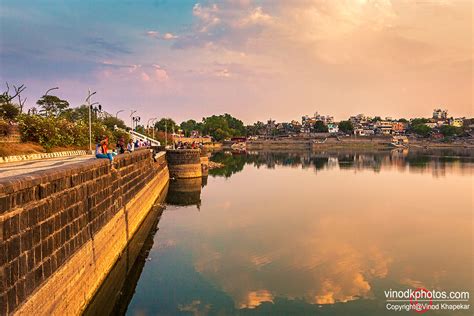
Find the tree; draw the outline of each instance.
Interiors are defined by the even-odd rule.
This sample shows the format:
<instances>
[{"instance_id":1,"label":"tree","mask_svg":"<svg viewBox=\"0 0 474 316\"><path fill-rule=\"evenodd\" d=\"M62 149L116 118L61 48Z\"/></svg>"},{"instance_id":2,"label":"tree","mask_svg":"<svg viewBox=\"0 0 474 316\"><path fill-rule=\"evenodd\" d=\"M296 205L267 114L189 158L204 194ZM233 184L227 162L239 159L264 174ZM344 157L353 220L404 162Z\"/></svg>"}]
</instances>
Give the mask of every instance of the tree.
<instances>
[{"instance_id":1,"label":"tree","mask_svg":"<svg viewBox=\"0 0 474 316\"><path fill-rule=\"evenodd\" d=\"M89 111L89 109L87 105L81 105L81 106L73 108L69 108L63 111L63 112L61 116L69 120L70 121L76 122L81 121L87 123L88 123Z\"/></svg>"},{"instance_id":2,"label":"tree","mask_svg":"<svg viewBox=\"0 0 474 316\"><path fill-rule=\"evenodd\" d=\"M397 121L403 123L408 123L408 120L404 118L401 118Z\"/></svg>"},{"instance_id":3,"label":"tree","mask_svg":"<svg viewBox=\"0 0 474 316\"><path fill-rule=\"evenodd\" d=\"M59 116L69 107L69 103L65 100L63 100L56 96L52 95L45 95L35 103L41 107L40 114L47 117L53 115L57 117Z\"/></svg>"},{"instance_id":4,"label":"tree","mask_svg":"<svg viewBox=\"0 0 474 316\"><path fill-rule=\"evenodd\" d=\"M432 129L428 126L424 124L416 124L418 125L412 126L412 131L418 135L423 137L427 137L431 133Z\"/></svg>"},{"instance_id":5,"label":"tree","mask_svg":"<svg viewBox=\"0 0 474 316\"><path fill-rule=\"evenodd\" d=\"M102 123L110 130L114 130L116 125L118 128L125 129L126 129L126 126L123 120L120 119L113 116L108 116L103 119L102 118Z\"/></svg>"},{"instance_id":6,"label":"tree","mask_svg":"<svg viewBox=\"0 0 474 316\"><path fill-rule=\"evenodd\" d=\"M442 125L440 128L440 133L444 135L443 136L447 137L451 136L455 136L461 134L462 131L461 128L449 125Z\"/></svg>"},{"instance_id":7,"label":"tree","mask_svg":"<svg viewBox=\"0 0 474 316\"><path fill-rule=\"evenodd\" d=\"M184 131L185 135L185 136L189 137L191 134L191 132L197 130L201 132L202 128L202 124L201 123L197 123L195 120L191 119L190 120L184 121L180 124L180 128Z\"/></svg>"},{"instance_id":8,"label":"tree","mask_svg":"<svg viewBox=\"0 0 474 316\"><path fill-rule=\"evenodd\" d=\"M176 131L178 130L178 126L175 122L175 121L170 118L163 118L156 122L155 124L155 128L160 131L165 131L165 128L169 134L172 130Z\"/></svg>"},{"instance_id":9,"label":"tree","mask_svg":"<svg viewBox=\"0 0 474 316\"><path fill-rule=\"evenodd\" d=\"M10 87L7 81L6 84L7 90L3 92L0 96L0 106L5 106L7 107L13 105L12 100L17 97L19 102L17 106L19 113L22 113L23 107L26 101L26 98L22 101L21 97L21 93L27 88L23 84L17 87L18 86L13 85L14 91L15 93L12 95L8 94L10 93ZM9 109L13 109L11 106Z\"/></svg>"},{"instance_id":10,"label":"tree","mask_svg":"<svg viewBox=\"0 0 474 316\"><path fill-rule=\"evenodd\" d=\"M20 108L16 104L8 103L4 103L0 104L0 117L5 119L8 120L15 120L20 113Z\"/></svg>"},{"instance_id":11,"label":"tree","mask_svg":"<svg viewBox=\"0 0 474 316\"><path fill-rule=\"evenodd\" d=\"M413 126L423 124L425 124L429 122L429 120L425 118L415 118L410 121L410 125Z\"/></svg>"},{"instance_id":12,"label":"tree","mask_svg":"<svg viewBox=\"0 0 474 316\"><path fill-rule=\"evenodd\" d=\"M319 133L327 133L328 131L328 127L321 121L316 121L313 127L312 128L314 132Z\"/></svg>"},{"instance_id":13,"label":"tree","mask_svg":"<svg viewBox=\"0 0 474 316\"><path fill-rule=\"evenodd\" d=\"M352 133L354 129L354 127L351 121L341 121L338 126L340 131L341 131L348 134Z\"/></svg>"},{"instance_id":14,"label":"tree","mask_svg":"<svg viewBox=\"0 0 474 316\"><path fill-rule=\"evenodd\" d=\"M223 115L214 115L203 119L203 127L202 129L204 134L208 134L212 136L215 140L220 141L230 137L241 136L246 135L246 130L244 125L242 121L233 117L227 113Z\"/></svg>"}]
</instances>

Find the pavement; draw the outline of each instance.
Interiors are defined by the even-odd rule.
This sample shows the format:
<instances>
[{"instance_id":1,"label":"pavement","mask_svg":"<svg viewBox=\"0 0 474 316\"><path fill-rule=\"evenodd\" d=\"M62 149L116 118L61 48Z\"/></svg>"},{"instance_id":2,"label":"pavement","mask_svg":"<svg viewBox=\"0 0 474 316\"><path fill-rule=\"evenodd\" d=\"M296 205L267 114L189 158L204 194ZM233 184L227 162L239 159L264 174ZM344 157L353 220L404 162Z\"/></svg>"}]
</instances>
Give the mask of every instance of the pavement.
<instances>
[{"instance_id":1,"label":"pavement","mask_svg":"<svg viewBox=\"0 0 474 316\"><path fill-rule=\"evenodd\" d=\"M60 167L91 159L97 159L92 155L85 155L83 156L78 156L55 158L46 159L38 160L31 160L16 162L4 163L0 164L0 178L4 178L17 175L26 174L37 171L50 169L55 168L60 168Z\"/></svg>"}]
</instances>

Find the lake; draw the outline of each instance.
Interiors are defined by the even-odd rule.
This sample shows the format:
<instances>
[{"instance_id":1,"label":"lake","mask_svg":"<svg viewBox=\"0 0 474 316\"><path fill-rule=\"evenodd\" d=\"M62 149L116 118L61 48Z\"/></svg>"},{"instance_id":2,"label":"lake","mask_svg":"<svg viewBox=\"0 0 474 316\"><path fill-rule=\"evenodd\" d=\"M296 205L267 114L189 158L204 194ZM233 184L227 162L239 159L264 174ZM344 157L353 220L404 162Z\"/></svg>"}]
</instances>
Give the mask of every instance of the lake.
<instances>
[{"instance_id":1,"label":"lake","mask_svg":"<svg viewBox=\"0 0 474 316\"><path fill-rule=\"evenodd\" d=\"M153 229L143 247L127 283L127 295L122 294L117 311L131 315L221 315L250 314L305 315L311 314L332 315L380 315L397 313L388 310L385 292L420 288L442 291L473 291L473 185L474 161L472 153L464 150L424 151L396 150L392 151L256 152L239 153L217 152L210 160L225 163L225 168L211 170L209 177L203 179L171 181L165 210L157 220L158 230ZM427 315L472 315L472 309L465 311L429 311ZM460 303L473 305L471 299ZM399 306L405 302L390 303Z\"/></svg>"}]
</instances>

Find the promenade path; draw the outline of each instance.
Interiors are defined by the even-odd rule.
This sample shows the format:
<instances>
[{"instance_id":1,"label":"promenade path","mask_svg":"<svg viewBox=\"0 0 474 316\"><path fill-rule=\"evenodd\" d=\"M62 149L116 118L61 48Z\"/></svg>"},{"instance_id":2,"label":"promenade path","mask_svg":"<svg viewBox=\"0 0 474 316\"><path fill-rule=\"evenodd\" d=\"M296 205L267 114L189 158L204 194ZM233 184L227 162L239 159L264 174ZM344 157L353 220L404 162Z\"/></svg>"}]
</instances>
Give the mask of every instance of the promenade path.
<instances>
[{"instance_id":1,"label":"promenade path","mask_svg":"<svg viewBox=\"0 0 474 316\"><path fill-rule=\"evenodd\" d=\"M72 164L90 159L97 159L92 155L86 155L82 156L64 157L58 158L54 158L39 160L31 160L15 162L4 163L0 164L0 178L3 178L25 174L41 170L56 168Z\"/></svg>"}]
</instances>

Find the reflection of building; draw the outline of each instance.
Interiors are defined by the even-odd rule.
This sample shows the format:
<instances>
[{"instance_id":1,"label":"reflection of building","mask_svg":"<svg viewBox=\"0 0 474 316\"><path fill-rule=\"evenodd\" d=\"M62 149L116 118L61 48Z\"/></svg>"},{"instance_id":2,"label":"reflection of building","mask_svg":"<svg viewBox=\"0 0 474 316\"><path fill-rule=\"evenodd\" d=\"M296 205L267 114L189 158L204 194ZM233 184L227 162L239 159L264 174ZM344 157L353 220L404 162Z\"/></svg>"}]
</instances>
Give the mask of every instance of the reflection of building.
<instances>
[{"instance_id":1,"label":"reflection of building","mask_svg":"<svg viewBox=\"0 0 474 316\"><path fill-rule=\"evenodd\" d=\"M196 177L198 178L181 179L177 179L170 181L168 192L166 199L167 204L181 206L197 205L199 207L201 203L200 194L201 196L202 181L203 177Z\"/></svg>"}]
</instances>

